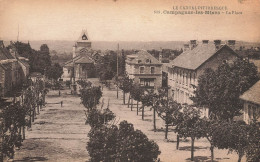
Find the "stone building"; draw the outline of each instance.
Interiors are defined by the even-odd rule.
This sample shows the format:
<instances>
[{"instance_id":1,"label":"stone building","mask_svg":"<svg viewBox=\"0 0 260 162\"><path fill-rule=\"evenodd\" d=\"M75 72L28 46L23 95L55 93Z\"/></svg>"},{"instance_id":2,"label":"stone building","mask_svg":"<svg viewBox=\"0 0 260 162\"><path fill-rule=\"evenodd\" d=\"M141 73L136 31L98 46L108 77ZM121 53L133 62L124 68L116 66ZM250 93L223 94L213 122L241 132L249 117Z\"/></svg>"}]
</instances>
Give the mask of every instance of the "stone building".
<instances>
[{"instance_id":1,"label":"stone building","mask_svg":"<svg viewBox=\"0 0 260 162\"><path fill-rule=\"evenodd\" d=\"M259 123L260 121L260 86L260 81L259 81L253 85L250 89L243 93L240 97L241 101L242 99L244 103L244 108L243 117L244 121L248 124L254 119L256 119Z\"/></svg>"},{"instance_id":2,"label":"stone building","mask_svg":"<svg viewBox=\"0 0 260 162\"><path fill-rule=\"evenodd\" d=\"M100 56L98 52L91 49L91 42L89 39L89 38L88 34L86 30L83 30L74 46L73 47L73 56L72 60L69 61L64 64L63 69L64 74L63 72L62 78L65 80L70 80L73 76L74 75L76 80L81 79L86 79L89 77L90 71L94 69L94 65L96 60L98 60Z\"/></svg>"},{"instance_id":3,"label":"stone building","mask_svg":"<svg viewBox=\"0 0 260 162\"><path fill-rule=\"evenodd\" d=\"M210 68L216 70L218 67L220 65L227 62L233 62L238 56L229 45L225 44L221 44L221 40L215 40L214 43L207 40L203 40L201 44L198 44L196 40L191 40L189 46L185 44L185 49L183 53L171 62L168 66L168 83L171 87L171 91L170 95L178 102L184 104L183 103L192 104L190 97L194 96L194 92L195 88L198 84L198 78L204 73L205 69ZM234 41L229 41L230 45L234 46Z\"/></svg>"},{"instance_id":4,"label":"stone building","mask_svg":"<svg viewBox=\"0 0 260 162\"><path fill-rule=\"evenodd\" d=\"M149 89L150 88L151 89L158 88L162 86L162 63L161 63L149 53L146 51L142 50L135 54L127 55L126 62L126 71L129 77L129 78L134 79L134 82L139 84Z\"/></svg>"}]
</instances>

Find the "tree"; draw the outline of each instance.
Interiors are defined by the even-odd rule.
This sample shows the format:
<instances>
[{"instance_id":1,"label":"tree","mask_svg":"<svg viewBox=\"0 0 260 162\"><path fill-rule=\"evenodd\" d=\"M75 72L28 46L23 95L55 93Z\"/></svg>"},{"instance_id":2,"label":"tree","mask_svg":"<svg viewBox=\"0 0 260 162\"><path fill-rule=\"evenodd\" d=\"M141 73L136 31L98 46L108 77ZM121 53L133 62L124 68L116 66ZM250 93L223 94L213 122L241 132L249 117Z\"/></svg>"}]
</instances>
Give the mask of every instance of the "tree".
<instances>
[{"instance_id":1,"label":"tree","mask_svg":"<svg viewBox=\"0 0 260 162\"><path fill-rule=\"evenodd\" d=\"M168 128L170 124L175 125L178 123L179 119L179 112L181 108L182 108L180 104L176 102L171 98L168 98L167 91L168 90L163 89L159 89L158 92L159 93L155 98L155 103L153 107L154 110L158 113L159 117L163 119L165 122L165 128L166 126L165 133L165 139L168 139Z\"/></svg>"},{"instance_id":2,"label":"tree","mask_svg":"<svg viewBox=\"0 0 260 162\"><path fill-rule=\"evenodd\" d=\"M102 96L102 93L100 85L99 87L94 87L93 85L93 87L82 89L80 91L80 95L81 101L85 108L87 108L88 113L92 108L93 110L98 103L99 105L99 101Z\"/></svg>"},{"instance_id":3,"label":"tree","mask_svg":"<svg viewBox=\"0 0 260 162\"><path fill-rule=\"evenodd\" d=\"M138 162L149 161L156 161L160 153L158 145L154 142L149 140L146 135L139 130L134 130L133 124L129 123L126 121L122 121L119 125L119 127L113 125L110 127L106 127L104 126L97 129L91 129L88 135L89 137L89 141L87 144L87 149L91 158L91 161L102 161L106 162L113 161L134 161Z\"/></svg>"},{"instance_id":4,"label":"tree","mask_svg":"<svg viewBox=\"0 0 260 162\"><path fill-rule=\"evenodd\" d=\"M79 84L81 87L81 88L85 89L86 88L90 88L92 84L90 81L81 80L77 80L79 81L76 81L78 85Z\"/></svg>"},{"instance_id":5,"label":"tree","mask_svg":"<svg viewBox=\"0 0 260 162\"><path fill-rule=\"evenodd\" d=\"M218 137L216 134L217 128L218 128L221 121L216 120L212 120L208 118L204 117L204 118L200 120L199 119L197 124L198 128L197 126L198 131L202 132L201 133L201 136L206 138L209 141L210 145L211 157L211 161L213 162L214 158L214 149L216 141L214 141L214 139L221 138L223 137Z\"/></svg>"},{"instance_id":6,"label":"tree","mask_svg":"<svg viewBox=\"0 0 260 162\"><path fill-rule=\"evenodd\" d=\"M144 120L144 112L145 106L153 106L153 102L154 94L152 90L150 90L150 91L146 89L141 92L143 93L140 93L141 97L140 101L142 102L142 120ZM138 91L137 92L138 94Z\"/></svg>"},{"instance_id":7,"label":"tree","mask_svg":"<svg viewBox=\"0 0 260 162\"><path fill-rule=\"evenodd\" d=\"M248 132L248 125L247 125L242 121L224 121L220 123L216 129L215 135L213 137L213 141L215 141L215 146L219 148L220 149L229 149L230 152L234 151L238 154L239 158L238 157L238 162L241 162L241 160L245 152L248 145Z\"/></svg>"},{"instance_id":8,"label":"tree","mask_svg":"<svg viewBox=\"0 0 260 162\"><path fill-rule=\"evenodd\" d=\"M258 123L254 122L249 125L248 136L248 145L246 149L246 153L247 161L250 162L258 162L260 158L260 128Z\"/></svg>"},{"instance_id":9,"label":"tree","mask_svg":"<svg viewBox=\"0 0 260 162\"><path fill-rule=\"evenodd\" d=\"M124 77L120 80L120 84L119 87L122 91L123 89L123 104L125 104L125 94L130 92L131 88L132 88L133 80L131 79L129 79L129 77L125 75L126 76L122 76Z\"/></svg>"},{"instance_id":10,"label":"tree","mask_svg":"<svg viewBox=\"0 0 260 162\"><path fill-rule=\"evenodd\" d=\"M113 120L115 117L114 113L107 107L106 109L100 109L102 110L96 109L91 109L86 116L87 117L86 124L89 124L92 128L96 127L100 127L105 124L109 121Z\"/></svg>"},{"instance_id":11,"label":"tree","mask_svg":"<svg viewBox=\"0 0 260 162\"><path fill-rule=\"evenodd\" d=\"M185 105L182 110L182 112L180 116L179 114L179 119L175 129L175 133L176 131L180 137L189 138L190 136L191 140L191 161L195 160L194 159L194 144L196 137L197 139L202 137L202 135L198 128L199 128L200 112L200 111L195 108L188 105Z\"/></svg>"},{"instance_id":12,"label":"tree","mask_svg":"<svg viewBox=\"0 0 260 162\"><path fill-rule=\"evenodd\" d=\"M55 63L54 65L47 68L46 75L49 79L54 79L52 80L57 81L59 77L60 78L61 77L63 73L63 69L62 68L59 64L60 63Z\"/></svg>"},{"instance_id":13,"label":"tree","mask_svg":"<svg viewBox=\"0 0 260 162\"><path fill-rule=\"evenodd\" d=\"M144 91L143 87L142 87L138 84L134 84L131 88L130 92L131 98L137 101L137 115L138 113L138 104L141 100L144 93ZM131 112L132 110L133 102L131 106ZM144 106L143 104L142 107L144 109ZM142 110L142 114L144 113L143 112L144 110ZM142 120L143 118L143 114L142 116Z\"/></svg>"},{"instance_id":14,"label":"tree","mask_svg":"<svg viewBox=\"0 0 260 162\"><path fill-rule=\"evenodd\" d=\"M2 126L3 126L1 131L3 131L2 137L1 138L3 139L2 144L3 149L3 154L7 156L12 159L13 159L14 155L14 147L19 147L21 146L22 138L20 132L20 128L25 125L25 110L21 106L19 102L17 102L5 107L4 107L2 116L3 118Z\"/></svg>"},{"instance_id":15,"label":"tree","mask_svg":"<svg viewBox=\"0 0 260 162\"><path fill-rule=\"evenodd\" d=\"M242 102L239 98L240 95L248 89L255 83L259 80L257 73L257 69L255 65L244 60L237 59L233 64L225 63L219 66L216 72L210 69L206 69L203 75L199 77L198 83L198 87L196 87L195 93L195 97L192 99L197 106L204 106L209 108L211 118L218 118L227 120L231 119L235 116L240 115L240 111L243 106Z\"/></svg>"}]
</instances>

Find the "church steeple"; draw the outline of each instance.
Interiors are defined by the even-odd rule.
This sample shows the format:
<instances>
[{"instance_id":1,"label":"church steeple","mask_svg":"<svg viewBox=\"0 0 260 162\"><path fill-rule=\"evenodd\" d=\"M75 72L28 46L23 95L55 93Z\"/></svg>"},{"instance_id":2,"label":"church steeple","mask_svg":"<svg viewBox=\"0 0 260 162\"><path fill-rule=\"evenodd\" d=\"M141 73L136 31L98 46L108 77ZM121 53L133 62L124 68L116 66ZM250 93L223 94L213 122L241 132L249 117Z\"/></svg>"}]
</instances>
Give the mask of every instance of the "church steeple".
<instances>
[{"instance_id":1,"label":"church steeple","mask_svg":"<svg viewBox=\"0 0 260 162\"><path fill-rule=\"evenodd\" d=\"M78 39L76 44L77 44L78 47L91 48L91 41L90 41L88 33L86 29L84 31L83 29Z\"/></svg>"}]
</instances>

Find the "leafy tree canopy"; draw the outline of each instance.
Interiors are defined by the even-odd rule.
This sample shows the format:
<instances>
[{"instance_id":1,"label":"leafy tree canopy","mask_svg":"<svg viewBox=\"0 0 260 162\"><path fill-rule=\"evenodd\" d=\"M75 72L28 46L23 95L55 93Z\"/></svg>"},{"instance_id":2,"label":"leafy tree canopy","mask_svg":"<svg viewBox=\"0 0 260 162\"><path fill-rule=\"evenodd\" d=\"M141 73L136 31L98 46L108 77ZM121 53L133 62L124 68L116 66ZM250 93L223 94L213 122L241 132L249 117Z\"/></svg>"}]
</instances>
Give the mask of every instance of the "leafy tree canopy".
<instances>
[{"instance_id":1,"label":"leafy tree canopy","mask_svg":"<svg viewBox=\"0 0 260 162\"><path fill-rule=\"evenodd\" d=\"M199 77L198 83L198 87L196 88L195 95L192 99L197 106L205 106L209 108L211 117L216 118L227 119L231 119L235 116L240 115L240 110L242 109L243 105L239 97L241 94L247 90L255 83L259 80L257 73L257 69L254 64L244 60L238 59L233 64L225 63L219 66L216 72L210 69L206 69L203 75Z\"/></svg>"},{"instance_id":2,"label":"leafy tree canopy","mask_svg":"<svg viewBox=\"0 0 260 162\"><path fill-rule=\"evenodd\" d=\"M138 130L134 130L133 124L129 123L126 121L122 121L119 125L119 127L113 125L110 127L106 127L104 126L100 128L96 129L92 129L88 135L90 139L87 145L87 148L92 161L102 161L106 162L113 161L133 161L138 162L151 161L155 161L160 153L158 145L154 142L149 140L146 135L141 132L143 131Z\"/></svg>"}]
</instances>

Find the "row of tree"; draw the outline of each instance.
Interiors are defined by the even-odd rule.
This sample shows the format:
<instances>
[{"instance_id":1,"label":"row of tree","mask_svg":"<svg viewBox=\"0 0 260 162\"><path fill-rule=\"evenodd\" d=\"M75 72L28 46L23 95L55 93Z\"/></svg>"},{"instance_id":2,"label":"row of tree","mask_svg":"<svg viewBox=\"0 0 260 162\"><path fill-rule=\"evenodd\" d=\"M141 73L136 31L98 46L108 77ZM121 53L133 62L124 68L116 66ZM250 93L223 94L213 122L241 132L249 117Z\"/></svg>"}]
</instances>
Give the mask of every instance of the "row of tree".
<instances>
[{"instance_id":1,"label":"row of tree","mask_svg":"<svg viewBox=\"0 0 260 162\"><path fill-rule=\"evenodd\" d=\"M132 124L125 121L120 122L119 127L115 123L115 115L109 108L109 102L106 108L104 108L104 102L103 100L99 109L98 107L99 101L102 95L101 88L92 86L88 83L82 83L86 81L81 81L80 84L82 85L86 85L81 91L81 100L86 109L86 124L90 124L91 128L90 132L88 133L89 141L87 144L87 149L91 158L91 161L102 161L106 162L113 161L135 161L139 162L144 161L156 161L160 153L158 145L154 142L149 140L146 135L139 130L135 130Z\"/></svg>"},{"instance_id":2,"label":"row of tree","mask_svg":"<svg viewBox=\"0 0 260 162\"><path fill-rule=\"evenodd\" d=\"M28 87L22 91L21 100L16 102L16 97L14 97L13 102L14 103L2 105L3 109L1 119L2 117L1 138L2 138L3 146L1 154L1 158L6 156L12 160L14 156L14 148L16 147L20 148L22 142L25 138L25 127L30 128L35 117L37 113L39 114L45 100L45 96L47 91L44 87L42 80L38 80L34 83L29 83Z\"/></svg>"},{"instance_id":3,"label":"row of tree","mask_svg":"<svg viewBox=\"0 0 260 162\"><path fill-rule=\"evenodd\" d=\"M132 82L133 81L126 76L120 80L120 87L123 91L123 102L125 105L125 93L129 93L128 108L131 99L131 109L132 111L133 99L137 101L137 115L138 113L138 103L142 102L142 120L145 106L151 106L154 112L154 130L156 130L156 124L155 120L156 114L164 120L166 125L165 132L165 137L167 140L168 126L174 126L177 134L177 149L179 145L179 137L191 138L191 158L193 161L194 143L195 139L206 137L211 145L211 156L213 161L214 156L213 151L215 147L222 149L228 149L231 151L236 151L239 156L239 162L246 151L248 161L253 161L259 157L260 153L260 149L254 143L259 144L259 125L256 124L248 125L242 122L236 122L232 120L235 116L240 115L240 111L242 108L242 104L238 97L253 85L258 79L256 67L252 64L244 60L238 60L232 64L226 63L222 65L215 71L208 69L205 72L198 80L198 86L195 92L195 97L192 98L195 104L191 106L187 105L181 105L168 98L168 89L159 89L157 93L152 90L147 90ZM210 114L210 118L202 118L198 107L209 107Z\"/></svg>"}]
</instances>

